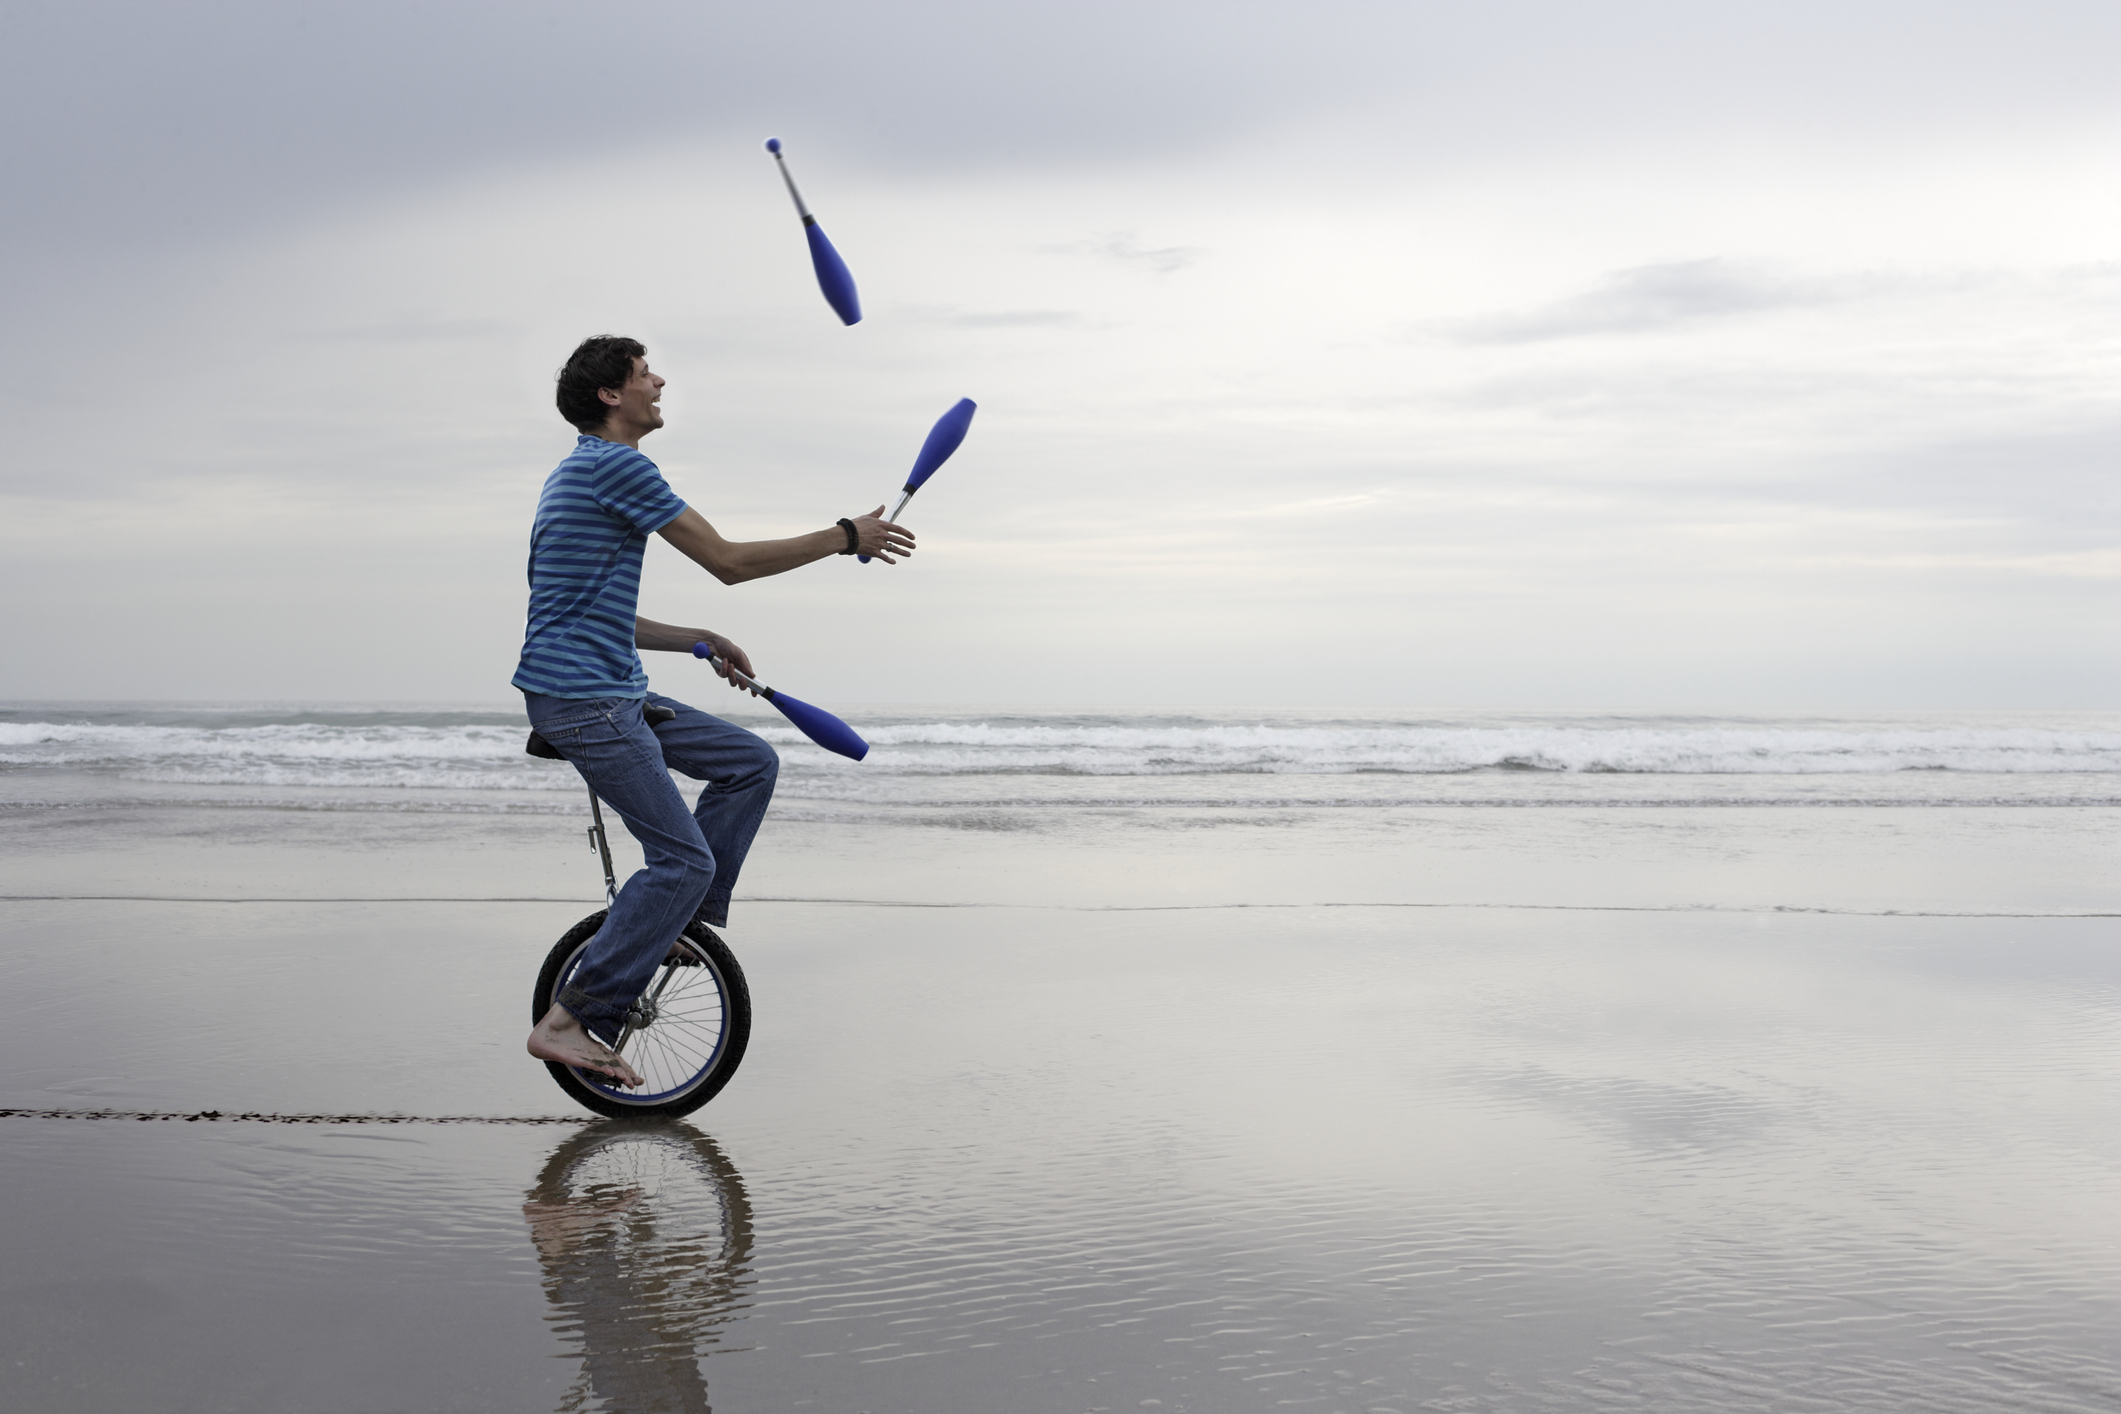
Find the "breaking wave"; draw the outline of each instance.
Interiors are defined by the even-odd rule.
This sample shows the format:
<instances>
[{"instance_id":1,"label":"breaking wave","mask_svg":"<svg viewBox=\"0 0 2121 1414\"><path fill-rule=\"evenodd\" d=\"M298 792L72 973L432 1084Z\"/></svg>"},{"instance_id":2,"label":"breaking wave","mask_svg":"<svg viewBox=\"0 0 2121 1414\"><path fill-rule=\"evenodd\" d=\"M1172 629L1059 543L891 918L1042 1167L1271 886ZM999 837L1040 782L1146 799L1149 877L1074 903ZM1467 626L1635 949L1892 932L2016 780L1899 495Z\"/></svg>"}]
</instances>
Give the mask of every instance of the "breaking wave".
<instances>
[{"instance_id":1,"label":"breaking wave","mask_svg":"<svg viewBox=\"0 0 2121 1414\"><path fill-rule=\"evenodd\" d=\"M1752 728L1666 729L1635 727L1320 727L1284 726L1139 727L1108 725L995 727L982 724L908 724L878 728L868 734L874 748L897 748L890 769L910 773L1015 773L1121 775L1401 773L1423 775L1495 771L1651 774L1868 774L1914 770L1951 770L1987 773L2121 772L2121 733L2070 733L2036 730L1898 730L1865 732Z\"/></svg>"},{"instance_id":2,"label":"breaking wave","mask_svg":"<svg viewBox=\"0 0 2121 1414\"><path fill-rule=\"evenodd\" d=\"M1658 776L1876 775L1918 771L1994 774L2121 773L2121 731L2003 723L1848 722L1828 725L1582 718L1561 722L1312 722L1290 719L1238 722L1163 717L1050 713L984 720L854 719L874 749L860 766L820 752L779 719L747 722L781 750L791 779L983 776L1118 777L1201 776L1463 775L1473 773ZM66 719L30 719L18 708L0 720L0 768L53 768L180 785L463 791L574 789L574 776L563 766L523 756L524 726L502 714L289 713L289 720L261 720L259 711L186 721L166 710L155 720Z\"/></svg>"}]
</instances>

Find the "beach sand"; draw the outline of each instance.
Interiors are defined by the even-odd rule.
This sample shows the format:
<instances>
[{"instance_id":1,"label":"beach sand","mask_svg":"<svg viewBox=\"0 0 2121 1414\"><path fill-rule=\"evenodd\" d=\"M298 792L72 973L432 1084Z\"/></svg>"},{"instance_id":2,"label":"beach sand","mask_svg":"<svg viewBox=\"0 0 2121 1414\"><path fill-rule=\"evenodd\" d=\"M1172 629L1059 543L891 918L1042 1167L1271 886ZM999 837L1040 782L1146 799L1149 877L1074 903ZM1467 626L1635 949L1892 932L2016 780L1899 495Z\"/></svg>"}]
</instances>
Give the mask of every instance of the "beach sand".
<instances>
[{"instance_id":1,"label":"beach sand","mask_svg":"<svg viewBox=\"0 0 2121 1414\"><path fill-rule=\"evenodd\" d=\"M2006 915L2114 912L2113 810L1851 810L1781 807L1656 812L1454 808L1351 823L1328 812L1273 824L1171 809L1045 826L996 817L948 828L770 822L729 932L757 999L755 1040L731 1088L685 1126L589 1125L520 1049L536 960L598 897L579 823L571 819L138 808L87 827L56 812L9 820L1 909L18 1017L1 1039L0 1107L554 1119L556 1123L390 1124L0 1118L0 1182L12 1233L0 1293L0 1404L12 1411L495 1409L762 1410L2111 1409L2116 1401L2121 955L2114 918Z\"/></svg>"}]
</instances>

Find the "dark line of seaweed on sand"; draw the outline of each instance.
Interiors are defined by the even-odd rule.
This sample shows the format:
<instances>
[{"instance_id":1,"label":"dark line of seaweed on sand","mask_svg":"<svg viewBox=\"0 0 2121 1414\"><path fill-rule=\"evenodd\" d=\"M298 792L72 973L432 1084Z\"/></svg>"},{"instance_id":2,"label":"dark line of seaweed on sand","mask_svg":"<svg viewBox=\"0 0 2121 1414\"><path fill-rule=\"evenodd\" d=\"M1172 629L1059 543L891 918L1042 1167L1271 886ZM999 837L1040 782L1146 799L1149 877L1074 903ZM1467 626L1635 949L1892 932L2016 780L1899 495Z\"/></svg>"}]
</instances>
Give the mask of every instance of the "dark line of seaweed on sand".
<instances>
[{"instance_id":1,"label":"dark line of seaweed on sand","mask_svg":"<svg viewBox=\"0 0 2121 1414\"><path fill-rule=\"evenodd\" d=\"M841 800L792 796L773 807L774 813L800 819L841 818L866 810L909 813L1010 809L1160 809L1214 811L1279 810L1534 809L2068 809L2121 807L2121 796L2074 796L2051 798L1891 799L1868 797L1745 797L1714 798L1654 797L1613 800L1559 798L1427 797L1381 800L1314 798L1266 800L1165 797L1087 797L1054 801L1013 798L918 801ZM578 805L523 802L469 804L449 801L384 802L184 799L166 800L131 798L83 801L33 799L0 801L0 812L112 811L157 808L305 813L477 815L510 818L579 815Z\"/></svg>"},{"instance_id":2,"label":"dark line of seaweed on sand","mask_svg":"<svg viewBox=\"0 0 2121 1414\"><path fill-rule=\"evenodd\" d=\"M1744 915L1789 914L1859 917L1946 919L2100 919L2121 917L2121 911L1950 911L1841 908L1782 904L1751 907L1704 904L1644 905L1540 903L1414 902L1316 902L1105 905L1055 905L1016 903L942 902L785 896L744 898L746 904L795 904L850 907L951 910L1004 909L1112 913L1209 911L1329 909L1465 910L1636 913L1698 913ZM535 896L462 897L376 896L369 897L78 895L0 894L0 903L46 901L182 903L213 904L491 904L520 903L595 906L600 899Z\"/></svg>"},{"instance_id":3,"label":"dark line of seaweed on sand","mask_svg":"<svg viewBox=\"0 0 2121 1414\"><path fill-rule=\"evenodd\" d=\"M235 1122L332 1125L381 1124L449 1125L453 1124L526 1125L577 1124L593 1122L595 1115L563 1116L420 1116L365 1114L291 1114L260 1112L237 1113L208 1110L194 1112L0 1108L0 1118L140 1121Z\"/></svg>"}]
</instances>

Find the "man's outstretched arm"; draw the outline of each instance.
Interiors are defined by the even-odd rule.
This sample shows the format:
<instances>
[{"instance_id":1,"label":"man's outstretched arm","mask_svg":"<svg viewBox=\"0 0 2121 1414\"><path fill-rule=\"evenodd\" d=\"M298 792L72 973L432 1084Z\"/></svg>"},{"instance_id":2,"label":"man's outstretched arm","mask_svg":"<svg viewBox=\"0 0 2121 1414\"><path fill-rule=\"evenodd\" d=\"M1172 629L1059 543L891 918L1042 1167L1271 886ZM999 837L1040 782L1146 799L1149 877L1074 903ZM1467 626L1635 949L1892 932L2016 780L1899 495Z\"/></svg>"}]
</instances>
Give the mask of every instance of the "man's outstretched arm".
<instances>
[{"instance_id":1,"label":"man's outstretched arm","mask_svg":"<svg viewBox=\"0 0 2121 1414\"><path fill-rule=\"evenodd\" d=\"M785 572L846 550L845 530L838 526L793 538L746 542L729 542L690 506L657 533L723 583L730 585ZM883 505L855 522L860 552L890 565L913 551L913 533L882 519Z\"/></svg>"}]
</instances>

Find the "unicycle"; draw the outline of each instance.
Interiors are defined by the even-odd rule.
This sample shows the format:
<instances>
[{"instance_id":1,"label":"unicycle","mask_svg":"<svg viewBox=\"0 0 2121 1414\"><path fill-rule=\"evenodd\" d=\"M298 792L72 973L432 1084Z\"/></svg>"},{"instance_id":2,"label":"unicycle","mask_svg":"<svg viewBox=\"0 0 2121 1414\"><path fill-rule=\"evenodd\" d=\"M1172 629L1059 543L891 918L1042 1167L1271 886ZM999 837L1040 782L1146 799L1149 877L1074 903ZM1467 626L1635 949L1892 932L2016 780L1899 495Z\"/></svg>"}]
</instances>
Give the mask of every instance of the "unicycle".
<instances>
[{"instance_id":1,"label":"unicycle","mask_svg":"<svg viewBox=\"0 0 2121 1414\"><path fill-rule=\"evenodd\" d=\"M624 1057L645 1082L638 1090L617 1086L599 1073L548 1061L546 1067L563 1091L588 1109L609 1117L681 1116L704 1106L730 1081L745 1054L751 1027L750 997L742 969L724 942L701 921L693 920L674 943L646 993L636 1000L613 1050ZM577 923L551 948L540 970L533 994L532 1025L541 1019L564 991L608 914L608 906ZM616 899L617 885L599 800L590 789L592 823L587 832L602 864L608 903ZM530 754L565 759L534 732L526 749Z\"/></svg>"}]
</instances>

